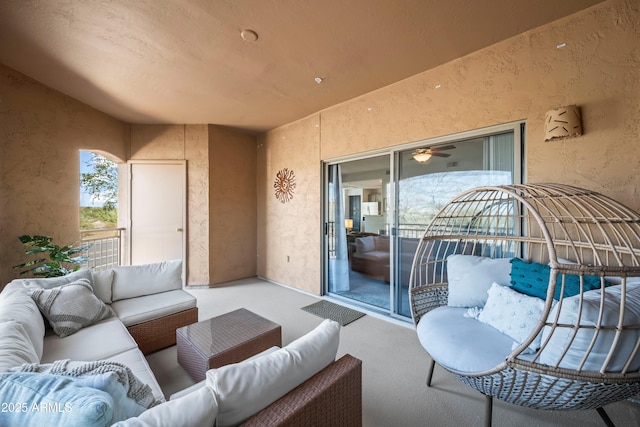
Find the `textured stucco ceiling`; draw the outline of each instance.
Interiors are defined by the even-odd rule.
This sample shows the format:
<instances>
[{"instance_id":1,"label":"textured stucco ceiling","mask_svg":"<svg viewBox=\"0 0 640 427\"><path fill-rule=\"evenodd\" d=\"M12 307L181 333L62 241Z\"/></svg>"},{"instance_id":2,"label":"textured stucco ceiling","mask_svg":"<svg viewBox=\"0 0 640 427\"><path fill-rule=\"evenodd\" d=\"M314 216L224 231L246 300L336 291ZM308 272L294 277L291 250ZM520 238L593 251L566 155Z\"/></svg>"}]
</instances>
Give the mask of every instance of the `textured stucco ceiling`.
<instances>
[{"instance_id":1,"label":"textured stucco ceiling","mask_svg":"<svg viewBox=\"0 0 640 427\"><path fill-rule=\"evenodd\" d=\"M50 0L2 0L0 4L0 62L37 80L128 123L213 123L256 132L270 129L403 79L536 27L561 18L598 3L603 0L321 0ZM253 29L259 36L256 42L245 41L240 36L242 29ZM325 79L320 85L313 81L317 76Z\"/></svg>"}]
</instances>

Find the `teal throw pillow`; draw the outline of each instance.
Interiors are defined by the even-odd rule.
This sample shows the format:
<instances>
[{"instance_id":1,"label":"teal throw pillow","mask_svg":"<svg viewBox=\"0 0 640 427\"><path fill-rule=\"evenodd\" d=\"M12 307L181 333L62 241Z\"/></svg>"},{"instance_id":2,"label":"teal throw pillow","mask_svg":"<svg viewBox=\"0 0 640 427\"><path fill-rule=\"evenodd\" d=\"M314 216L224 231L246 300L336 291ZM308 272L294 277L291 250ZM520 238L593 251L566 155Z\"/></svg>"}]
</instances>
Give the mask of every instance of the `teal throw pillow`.
<instances>
[{"instance_id":1,"label":"teal throw pillow","mask_svg":"<svg viewBox=\"0 0 640 427\"><path fill-rule=\"evenodd\" d=\"M524 294L544 299L546 298L551 269L549 265L531 262L515 258L511 260L511 288ZM576 295L580 293L580 277L577 275L569 275L567 274L565 278L565 289L563 297L568 297ZM600 278L596 276L583 276L584 292L591 290L600 288L601 284ZM563 275L558 275L554 297L555 301L561 299L562 279ZM611 284L605 281L605 287Z\"/></svg>"},{"instance_id":2,"label":"teal throw pillow","mask_svg":"<svg viewBox=\"0 0 640 427\"><path fill-rule=\"evenodd\" d=\"M0 373L0 400L3 406L0 416L0 426L7 427L33 427L54 426L77 427L109 426L113 417L113 399L106 392L78 384L73 378L37 373L21 373Z\"/></svg>"}]
</instances>

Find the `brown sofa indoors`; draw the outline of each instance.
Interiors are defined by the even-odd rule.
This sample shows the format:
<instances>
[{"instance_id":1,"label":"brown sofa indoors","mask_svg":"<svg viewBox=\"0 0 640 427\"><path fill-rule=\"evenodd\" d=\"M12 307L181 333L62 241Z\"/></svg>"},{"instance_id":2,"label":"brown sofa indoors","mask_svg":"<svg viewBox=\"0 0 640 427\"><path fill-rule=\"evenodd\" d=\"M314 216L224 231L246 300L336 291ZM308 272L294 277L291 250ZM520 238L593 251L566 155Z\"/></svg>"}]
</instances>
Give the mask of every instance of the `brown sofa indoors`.
<instances>
[{"instance_id":1,"label":"brown sofa indoors","mask_svg":"<svg viewBox=\"0 0 640 427\"><path fill-rule=\"evenodd\" d=\"M355 249L351 258L351 270L362 273L379 279L388 281L389 271L389 237L376 235L372 236L359 237L355 239Z\"/></svg>"}]
</instances>

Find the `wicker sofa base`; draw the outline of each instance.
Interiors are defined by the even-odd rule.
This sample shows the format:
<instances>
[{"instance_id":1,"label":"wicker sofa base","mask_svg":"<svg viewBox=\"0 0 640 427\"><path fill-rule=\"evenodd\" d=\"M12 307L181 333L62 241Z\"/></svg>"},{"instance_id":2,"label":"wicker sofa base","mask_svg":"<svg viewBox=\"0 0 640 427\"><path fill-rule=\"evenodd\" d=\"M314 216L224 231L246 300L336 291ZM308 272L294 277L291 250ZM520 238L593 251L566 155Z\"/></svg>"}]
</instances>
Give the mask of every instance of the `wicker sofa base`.
<instances>
[{"instance_id":1,"label":"wicker sofa base","mask_svg":"<svg viewBox=\"0 0 640 427\"><path fill-rule=\"evenodd\" d=\"M362 361L347 354L331 364L323 370L290 392L250 418L242 425L246 427L279 426L287 426L324 427L328 426L357 427L362 426Z\"/></svg>"},{"instance_id":2,"label":"wicker sofa base","mask_svg":"<svg viewBox=\"0 0 640 427\"><path fill-rule=\"evenodd\" d=\"M145 355L176 344L176 329L197 322L198 320L198 308L194 307L183 311L145 322L128 326L127 329L138 345L139 348Z\"/></svg>"}]
</instances>

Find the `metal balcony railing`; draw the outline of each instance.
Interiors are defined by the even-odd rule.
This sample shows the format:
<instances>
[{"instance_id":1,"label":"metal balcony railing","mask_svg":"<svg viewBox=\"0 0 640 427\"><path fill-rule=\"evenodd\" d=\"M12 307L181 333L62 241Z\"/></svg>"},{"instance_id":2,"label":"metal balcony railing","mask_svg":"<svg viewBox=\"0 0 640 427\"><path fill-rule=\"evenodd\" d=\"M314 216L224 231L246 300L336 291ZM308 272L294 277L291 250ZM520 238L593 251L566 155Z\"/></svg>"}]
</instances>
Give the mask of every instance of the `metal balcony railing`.
<instances>
[{"instance_id":1,"label":"metal balcony railing","mask_svg":"<svg viewBox=\"0 0 640 427\"><path fill-rule=\"evenodd\" d=\"M81 240L83 244L88 244L91 246L82 254L89 258L82 264L93 270L101 270L121 265L122 259L122 248L124 228L111 228L107 229L80 230Z\"/></svg>"}]
</instances>

